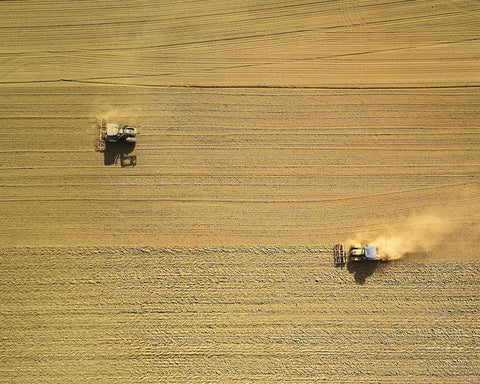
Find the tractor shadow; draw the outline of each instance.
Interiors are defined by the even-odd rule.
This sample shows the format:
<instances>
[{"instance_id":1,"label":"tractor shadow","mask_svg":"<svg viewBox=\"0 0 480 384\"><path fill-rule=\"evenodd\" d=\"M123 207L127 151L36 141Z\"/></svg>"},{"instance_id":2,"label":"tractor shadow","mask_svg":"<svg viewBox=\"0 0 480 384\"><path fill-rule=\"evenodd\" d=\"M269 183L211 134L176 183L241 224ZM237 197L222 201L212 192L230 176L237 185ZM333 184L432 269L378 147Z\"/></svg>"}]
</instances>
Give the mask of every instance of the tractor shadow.
<instances>
[{"instance_id":1,"label":"tractor shadow","mask_svg":"<svg viewBox=\"0 0 480 384\"><path fill-rule=\"evenodd\" d=\"M356 283L360 285L365 285L366 279L373 275L376 270L381 266L386 264L388 261L372 260L349 261L347 263L347 269L353 276Z\"/></svg>"},{"instance_id":2,"label":"tractor shadow","mask_svg":"<svg viewBox=\"0 0 480 384\"><path fill-rule=\"evenodd\" d=\"M104 152L104 165L108 166L111 165L116 165L120 162L120 167L136 166L137 156L135 155L131 155L135 148L136 142L131 143L125 142L113 143L107 142Z\"/></svg>"}]
</instances>

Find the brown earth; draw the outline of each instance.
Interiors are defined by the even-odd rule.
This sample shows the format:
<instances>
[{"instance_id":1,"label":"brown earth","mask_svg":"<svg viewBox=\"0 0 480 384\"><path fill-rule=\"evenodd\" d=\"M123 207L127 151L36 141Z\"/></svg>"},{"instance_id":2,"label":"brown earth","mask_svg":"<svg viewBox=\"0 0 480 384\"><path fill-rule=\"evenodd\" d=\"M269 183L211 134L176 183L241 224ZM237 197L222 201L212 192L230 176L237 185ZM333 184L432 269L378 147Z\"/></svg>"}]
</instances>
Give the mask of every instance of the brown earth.
<instances>
[{"instance_id":1,"label":"brown earth","mask_svg":"<svg viewBox=\"0 0 480 384\"><path fill-rule=\"evenodd\" d=\"M407 382L476 383L479 376L478 278L480 271L479 262L396 262L362 265L342 270L333 268L328 249L299 247L182 248L45 248L5 250L1 252L2 310L2 360L0 374L4 382L21 383L29 382L176 383L194 382L217 383L235 382L282 383L339 382L371 382L394 383Z\"/></svg>"},{"instance_id":2,"label":"brown earth","mask_svg":"<svg viewBox=\"0 0 480 384\"><path fill-rule=\"evenodd\" d=\"M0 2L0 115L2 130L0 157L1 278L0 381L5 382L385 382L476 382L480 381L478 315L480 251L480 87L480 4L475 0L404 1L350 0L328 1L198 1L59 1ZM433 212L445 222L447 230L425 233L434 246L396 262L350 266L347 270L334 270L328 250L334 243L363 234L418 232L412 218L427 217ZM95 124L104 115L112 122L140 124L136 168L107 165L112 156L94 152Z\"/></svg>"}]
</instances>

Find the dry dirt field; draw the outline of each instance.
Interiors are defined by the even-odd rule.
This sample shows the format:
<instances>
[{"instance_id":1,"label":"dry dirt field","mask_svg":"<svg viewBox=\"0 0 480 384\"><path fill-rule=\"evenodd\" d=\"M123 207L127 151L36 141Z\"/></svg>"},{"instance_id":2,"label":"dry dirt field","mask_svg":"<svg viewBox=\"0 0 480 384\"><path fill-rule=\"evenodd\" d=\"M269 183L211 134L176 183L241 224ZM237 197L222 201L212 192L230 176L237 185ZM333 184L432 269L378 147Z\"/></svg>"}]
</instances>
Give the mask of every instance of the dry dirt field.
<instances>
[{"instance_id":1,"label":"dry dirt field","mask_svg":"<svg viewBox=\"0 0 480 384\"><path fill-rule=\"evenodd\" d=\"M1 252L2 309L1 358L0 374L3 382L16 383L32 382L171 383L308 383L315 382L338 383L352 382L399 383L477 383L479 376L478 278L480 267L478 262L405 262L369 264L368 268L342 270L333 268L329 251L319 247L160 248L156 247L128 248L92 248L19 248Z\"/></svg>"},{"instance_id":2,"label":"dry dirt field","mask_svg":"<svg viewBox=\"0 0 480 384\"><path fill-rule=\"evenodd\" d=\"M384 382L478 383L480 379L480 203L480 4L478 0L322 0L294 0L38 1L0 1L0 257L0 382L13 383L159 383L240 383ZM106 165L112 157L94 151L96 124L102 116L110 121L141 125L136 149L137 167ZM350 239L376 239L380 236L401 247L406 256L399 261L362 263L335 270L329 253L333 244Z\"/></svg>"}]
</instances>

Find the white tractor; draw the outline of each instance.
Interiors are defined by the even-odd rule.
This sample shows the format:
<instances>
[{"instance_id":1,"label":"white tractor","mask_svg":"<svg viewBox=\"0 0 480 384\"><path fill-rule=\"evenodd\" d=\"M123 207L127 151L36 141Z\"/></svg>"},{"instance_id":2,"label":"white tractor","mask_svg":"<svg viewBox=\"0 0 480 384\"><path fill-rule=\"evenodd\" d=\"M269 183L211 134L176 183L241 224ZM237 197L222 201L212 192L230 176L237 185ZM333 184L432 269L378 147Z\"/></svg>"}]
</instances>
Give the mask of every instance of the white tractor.
<instances>
[{"instance_id":1,"label":"white tractor","mask_svg":"<svg viewBox=\"0 0 480 384\"><path fill-rule=\"evenodd\" d=\"M126 125L122 127L120 125L112 123L107 123L105 133L104 140L108 142L115 143L123 141L127 143L132 143L136 142L137 127L130 125Z\"/></svg>"},{"instance_id":2,"label":"white tractor","mask_svg":"<svg viewBox=\"0 0 480 384\"><path fill-rule=\"evenodd\" d=\"M136 142L136 137L138 133L137 126L131 125L121 125L113 123L107 123L105 119L102 119L100 124L97 125L97 134L95 142L95 147L96 151L104 153L104 164L107 165L117 164L119 159L121 167L130 166L135 166L137 158L136 155L128 155L134 150Z\"/></svg>"},{"instance_id":3,"label":"white tractor","mask_svg":"<svg viewBox=\"0 0 480 384\"><path fill-rule=\"evenodd\" d=\"M350 245L349 249L347 250L344 244L338 244L334 246L333 251L334 263L335 267L343 266L349 261L357 262L363 260L378 260L376 247L373 245L364 245L358 244Z\"/></svg>"},{"instance_id":4,"label":"white tractor","mask_svg":"<svg viewBox=\"0 0 480 384\"><path fill-rule=\"evenodd\" d=\"M136 136L138 132L137 126L132 125L128 125L120 126L119 124L111 123L107 123L105 119L102 119L100 124L98 124L97 129L97 135L95 144L97 152L104 152L106 148L106 143L136 143Z\"/></svg>"}]
</instances>

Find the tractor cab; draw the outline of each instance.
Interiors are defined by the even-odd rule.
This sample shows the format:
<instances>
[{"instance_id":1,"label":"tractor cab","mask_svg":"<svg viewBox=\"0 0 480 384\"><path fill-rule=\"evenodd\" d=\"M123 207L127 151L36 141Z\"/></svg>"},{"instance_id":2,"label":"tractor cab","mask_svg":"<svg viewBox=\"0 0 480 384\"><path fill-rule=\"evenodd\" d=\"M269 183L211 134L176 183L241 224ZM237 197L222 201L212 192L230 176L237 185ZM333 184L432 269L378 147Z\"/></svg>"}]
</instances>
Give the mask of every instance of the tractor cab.
<instances>
[{"instance_id":1,"label":"tractor cab","mask_svg":"<svg viewBox=\"0 0 480 384\"><path fill-rule=\"evenodd\" d=\"M123 141L130 143L134 143L136 141L137 127L130 125L126 125L121 128L119 124L109 123L106 126L106 131L104 139L108 142L115 143Z\"/></svg>"}]
</instances>

